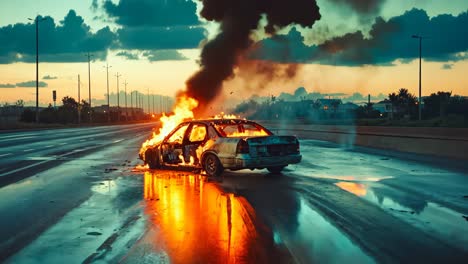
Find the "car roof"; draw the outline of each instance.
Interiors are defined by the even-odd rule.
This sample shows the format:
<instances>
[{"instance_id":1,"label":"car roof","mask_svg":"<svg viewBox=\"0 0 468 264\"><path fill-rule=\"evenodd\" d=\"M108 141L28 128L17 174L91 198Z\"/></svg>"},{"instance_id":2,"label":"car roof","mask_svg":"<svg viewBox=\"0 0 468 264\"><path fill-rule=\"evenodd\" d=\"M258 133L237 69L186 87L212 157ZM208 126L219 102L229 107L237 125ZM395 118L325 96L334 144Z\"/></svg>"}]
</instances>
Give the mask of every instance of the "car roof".
<instances>
[{"instance_id":1,"label":"car roof","mask_svg":"<svg viewBox=\"0 0 468 264\"><path fill-rule=\"evenodd\" d=\"M229 118L227 119L196 119L188 121L182 122L185 123L203 123L208 124L212 123L219 124L229 124L236 123L234 124L247 123L256 123L253 121L242 119L233 119Z\"/></svg>"}]
</instances>

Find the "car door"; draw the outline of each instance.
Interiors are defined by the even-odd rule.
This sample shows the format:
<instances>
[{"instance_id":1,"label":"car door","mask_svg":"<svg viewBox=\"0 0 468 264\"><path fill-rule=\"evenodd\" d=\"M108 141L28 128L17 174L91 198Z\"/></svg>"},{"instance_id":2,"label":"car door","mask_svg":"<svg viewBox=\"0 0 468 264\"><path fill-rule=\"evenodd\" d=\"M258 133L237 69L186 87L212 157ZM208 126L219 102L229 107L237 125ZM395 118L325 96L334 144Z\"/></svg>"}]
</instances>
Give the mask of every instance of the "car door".
<instances>
[{"instance_id":1,"label":"car door","mask_svg":"<svg viewBox=\"0 0 468 264\"><path fill-rule=\"evenodd\" d=\"M170 133L163 142L161 147L162 151L162 157L165 164L170 164L174 165L178 164L182 162L183 148L186 135L188 129L190 124L182 124Z\"/></svg>"},{"instance_id":2,"label":"car door","mask_svg":"<svg viewBox=\"0 0 468 264\"><path fill-rule=\"evenodd\" d=\"M197 153L197 149L206 141L208 133L206 124L201 123L193 123L190 128L187 134L186 141L184 144L184 150L183 155L185 163L192 165L196 165L200 163L198 157L200 153Z\"/></svg>"}]
</instances>

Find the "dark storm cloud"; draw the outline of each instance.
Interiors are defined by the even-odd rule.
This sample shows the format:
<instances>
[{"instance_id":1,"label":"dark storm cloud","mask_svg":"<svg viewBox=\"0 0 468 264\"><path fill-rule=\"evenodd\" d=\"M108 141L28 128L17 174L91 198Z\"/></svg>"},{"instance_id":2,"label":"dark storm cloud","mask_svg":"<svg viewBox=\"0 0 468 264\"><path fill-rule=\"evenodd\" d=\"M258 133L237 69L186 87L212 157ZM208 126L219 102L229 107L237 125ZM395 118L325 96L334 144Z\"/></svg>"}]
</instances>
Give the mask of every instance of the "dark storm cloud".
<instances>
[{"instance_id":1,"label":"dark storm cloud","mask_svg":"<svg viewBox=\"0 0 468 264\"><path fill-rule=\"evenodd\" d=\"M459 54L468 50L468 12L461 13L457 16L449 15L441 15L430 18L424 10L413 9L400 16L394 17L386 21L379 17L375 21L369 33L369 37L365 37L361 31L346 34L326 41L320 45L306 46L303 42L299 32L292 30L289 34L266 39L256 44L255 48L251 54L251 58L270 60L281 62L303 62L336 65L354 66L369 65L391 65L396 60L406 63L419 56L418 45L418 40L410 37L415 34L427 37L423 42L423 56L425 60L436 61L455 61L467 59L468 54Z\"/></svg>"},{"instance_id":2,"label":"dark storm cloud","mask_svg":"<svg viewBox=\"0 0 468 264\"><path fill-rule=\"evenodd\" d=\"M47 76L45 76L41 79L46 80L54 80L59 78L55 76L45 75Z\"/></svg>"},{"instance_id":3,"label":"dark storm cloud","mask_svg":"<svg viewBox=\"0 0 468 264\"><path fill-rule=\"evenodd\" d=\"M113 18L119 25L132 27L139 26L172 27L173 26L185 26L198 25L200 23L196 14L196 4L189 0L120 0L119 4L114 4L111 0L107 0L103 2L103 7L109 17Z\"/></svg>"},{"instance_id":4,"label":"dark storm cloud","mask_svg":"<svg viewBox=\"0 0 468 264\"><path fill-rule=\"evenodd\" d=\"M95 55L94 59L104 60L107 55L107 50L115 38L115 34L107 27L101 29L94 33L90 32L90 27L86 24L81 16L78 16L74 10L70 10L64 19L58 24L50 17L46 17L39 25L39 42L40 58L41 62L83 62L87 60L83 54L86 52L91 52ZM0 63L27 62L31 62L35 61L35 27L34 23L23 24L22 23L0 27L0 58Z\"/></svg>"},{"instance_id":5,"label":"dark storm cloud","mask_svg":"<svg viewBox=\"0 0 468 264\"><path fill-rule=\"evenodd\" d=\"M11 84L7 83L8 84L0 84L0 88L14 88L17 86L15 84Z\"/></svg>"},{"instance_id":6,"label":"dark storm cloud","mask_svg":"<svg viewBox=\"0 0 468 264\"><path fill-rule=\"evenodd\" d=\"M157 50L155 51L148 51L143 53L143 56L148 58L148 60L152 62L157 61L170 61L181 60L185 60L189 59L187 58L182 54L176 50Z\"/></svg>"},{"instance_id":7,"label":"dark storm cloud","mask_svg":"<svg viewBox=\"0 0 468 264\"><path fill-rule=\"evenodd\" d=\"M116 54L116 56L124 57L128 60L137 60L139 59L139 55L136 53L131 52L127 51L121 51Z\"/></svg>"},{"instance_id":8,"label":"dark storm cloud","mask_svg":"<svg viewBox=\"0 0 468 264\"><path fill-rule=\"evenodd\" d=\"M338 6L343 5L347 6L360 13L365 14L377 13L380 9L382 5L386 0L327 0Z\"/></svg>"},{"instance_id":9,"label":"dark storm cloud","mask_svg":"<svg viewBox=\"0 0 468 264\"><path fill-rule=\"evenodd\" d=\"M180 26L172 27L145 27L125 27L118 30L119 40L119 47L123 49L136 49L145 50L168 49L188 49L197 48L202 40L205 38L205 29L200 27L184 27Z\"/></svg>"},{"instance_id":10,"label":"dark storm cloud","mask_svg":"<svg viewBox=\"0 0 468 264\"><path fill-rule=\"evenodd\" d=\"M36 81L26 81L28 82L24 82L16 83L17 88L18 87L23 87L27 88L32 87L36 87ZM40 81L38 86L41 87L47 87L48 85L47 83Z\"/></svg>"}]
</instances>

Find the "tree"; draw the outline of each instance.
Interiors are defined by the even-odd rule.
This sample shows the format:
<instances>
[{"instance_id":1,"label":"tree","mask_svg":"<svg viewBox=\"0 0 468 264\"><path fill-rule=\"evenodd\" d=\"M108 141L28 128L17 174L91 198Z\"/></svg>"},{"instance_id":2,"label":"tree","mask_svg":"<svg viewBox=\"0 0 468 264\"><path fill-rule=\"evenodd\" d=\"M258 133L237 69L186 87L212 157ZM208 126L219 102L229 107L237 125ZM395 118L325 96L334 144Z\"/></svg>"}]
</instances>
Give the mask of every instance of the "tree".
<instances>
[{"instance_id":1,"label":"tree","mask_svg":"<svg viewBox=\"0 0 468 264\"><path fill-rule=\"evenodd\" d=\"M15 106L20 107L24 107L24 101L21 99L20 99L15 102Z\"/></svg>"},{"instance_id":2,"label":"tree","mask_svg":"<svg viewBox=\"0 0 468 264\"><path fill-rule=\"evenodd\" d=\"M77 122L78 116L78 103L74 98L67 96L62 99L62 101L63 105L59 107L58 111L57 112L58 121L61 123L72 123Z\"/></svg>"},{"instance_id":3,"label":"tree","mask_svg":"<svg viewBox=\"0 0 468 264\"><path fill-rule=\"evenodd\" d=\"M432 117L440 116L441 118L447 115L447 109L451 100L451 92L447 92L439 91L437 93L433 93L428 97L424 99L424 111L427 116Z\"/></svg>"},{"instance_id":4,"label":"tree","mask_svg":"<svg viewBox=\"0 0 468 264\"><path fill-rule=\"evenodd\" d=\"M393 92L394 93L389 94L388 98L391 103L391 118L394 119L395 109L396 108L397 108L399 102L399 98L397 94Z\"/></svg>"}]
</instances>

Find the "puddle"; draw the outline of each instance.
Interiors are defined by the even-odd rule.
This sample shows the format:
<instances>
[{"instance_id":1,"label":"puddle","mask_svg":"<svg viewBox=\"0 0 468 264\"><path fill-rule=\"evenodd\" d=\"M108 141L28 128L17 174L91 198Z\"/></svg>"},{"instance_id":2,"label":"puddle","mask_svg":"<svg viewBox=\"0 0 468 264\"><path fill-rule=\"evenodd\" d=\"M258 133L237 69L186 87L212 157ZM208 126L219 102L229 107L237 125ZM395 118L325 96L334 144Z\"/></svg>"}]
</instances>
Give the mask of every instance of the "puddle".
<instances>
[{"instance_id":1,"label":"puddle","mask_svg":"<svg viewBox=\"0 0 468 264\"><path fill-rule=\"evenodd\" d=\"M297 230L291 234L284 234L284 241L289 249L293 251L293 254L299 263L310 263L311 259L315 263L347 263L351 261L354 263L375 263L375 261L365 253L337 228L331 224L323 217L309 206L308 203L301 198L299 202L300 206Z\"/></svg>"},{"instance_id":2,"label":"puddle","mask_svg":"<svg viewBox=\"0 0 468 264\"><path fill-rule=\"evenodd\" d=\"M401 192L380 184L366 183L340 182L334 184L342 189L371 202L379 206L395 216L433 236L440 238L459 249L468 250L468 225L462 214L435 203L425 201L417 198L415 195Z\"/></svg>"},{"instance_id":3,"label":"puddle","mask_svg":"<svg viewBox=\"0 0 468 264\"><path fill-rule=\"evenodd\" d=\"M110 180L100 181L102 182L97 182L92 186L91 190L94 192L96 192L102 194L107 194L114 193L117 185L115 181L116 180L112 180L108 179Z\"/></svg>"},{"instance_id":4,"label":"puddle","mask_svg":"<svg viewBox=\"0 0 468 264\"><path fill-rule=\"evenodd\" d=\"M144 174L144 211L149 222L150 235L145 236L142 243L151 244L155 252L166 252L173 263L219 263L247 263L251 262L270 263L276 259L272 233L264 230L257 219L255 212L245 198L230 193L226 193L213 183L207 182L205 177L195 174L166 171L151 171Z\"/></svg>"},{"instance_id":5,"label":"puddle","mask_svg":"<svg viewBox=\"0 0 468 264\"><path fill-rule=\"evenodd\" d=\"M308 173L303 173L299 172L295 174L302 174L300 175L316 178L329 179L333 179L343 181L357 181L374 182L378 182L383 180L395 178L392 176L371 176L361 175L363 176L357 175L338 175L322 174L314 172Z\"/></svg>"}]
</instances>

